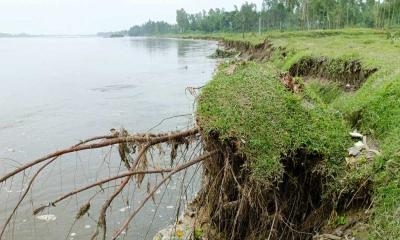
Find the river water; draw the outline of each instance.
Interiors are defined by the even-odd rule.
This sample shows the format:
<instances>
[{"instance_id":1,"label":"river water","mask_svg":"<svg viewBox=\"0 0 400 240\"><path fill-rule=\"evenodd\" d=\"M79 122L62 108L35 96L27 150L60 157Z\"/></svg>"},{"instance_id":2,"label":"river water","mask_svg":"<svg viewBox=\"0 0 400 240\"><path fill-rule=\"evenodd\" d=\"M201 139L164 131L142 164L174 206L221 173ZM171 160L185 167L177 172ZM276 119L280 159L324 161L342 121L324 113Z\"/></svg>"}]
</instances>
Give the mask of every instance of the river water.
<instances>
[{"instance_id":1,"label":"river water","mask_svg":"<svg viewBox=\"0 0 400 240\"><path fill-rule=\"evenodd\" d=\"M72 145L85 138L109 133L109 129L123 127L132 132L144 132L156 125L162 119L173 116L193 113L193 96L184 91L187 86L203 86L211 77L216 64L214 60L207 58L217 47L215 42L153 38L120 38L71 38L0 38L0 176L17 166L53 151ZM70 154L50 166L37 180L7 231L4 239L88 239L95 229L98 209L113 189L111 184L93 198L89 216L73 222L77 211L98 189L72 198L42 213L57 216L55 221L45 222L32 216L32 210L80 186L94 182L118 171L121 166L115 149L108 149ZM176 179L157 193L155 201L148 204L135 220L125 235L124 239L151 239L154 233L172 223L177 211L177 202L182 198L180 180ZM109 236L138 205L146 192L145 187L140 191L133 184L115 202L108 214ZM0 227L2 225L26 186L28 177L33 175L35 171L26 171L26 178L18 177L0 186ZM191 115L167 120L152 131L166 131L182 129L193 124ZM190 200L198 188L198 180L191 184L186 194ZM197 168L189 172L195 179L199 178ZM151 184L156 180L149 178L144 180Z\"/></svg>"}]
</instances>

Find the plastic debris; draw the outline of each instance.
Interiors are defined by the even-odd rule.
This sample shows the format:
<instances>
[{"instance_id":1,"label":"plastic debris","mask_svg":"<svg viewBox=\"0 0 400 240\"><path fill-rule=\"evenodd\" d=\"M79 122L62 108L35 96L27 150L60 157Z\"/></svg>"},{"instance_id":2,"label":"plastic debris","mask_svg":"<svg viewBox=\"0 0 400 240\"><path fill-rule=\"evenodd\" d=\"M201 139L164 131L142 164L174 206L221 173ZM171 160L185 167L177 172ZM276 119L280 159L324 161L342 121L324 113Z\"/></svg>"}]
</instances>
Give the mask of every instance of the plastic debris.
<instances>
[{"instance_id":1,"label":"plastic debris","mask_svg":"<svg viewBox=\"0 0 400 240\"><path fill-rule=\"evenodd\" d=\"M358 141L358 142L354 144L354 146L348 149L350 157L351 156L358 156L361 152L361 150L365 148L365 146L363 142L362 141Z\"/></svg>"},{"instance_id":2,"label":"plastic debris","mask_svg":"<svg viewBox=\"0 0 400 240\"><path fill-rule=\"evenodd\" d=\"M46 214L48 215L43 215L37 216L37 219L40 220L48 222L53 221L55 221L57 219L55 215L51 214Z\"/></svg>"},{"instance_id":3,"label":"plastic debris","mask_svg":"<svg viewBox=\"0 0 400 240\"><path fill-rule=\"evenodd\" d=\"M362 149L366 146L365 145L362 141L359 141L355 143L354 146L358 148Z\"/></svg>"},{"instance_id":4,"label":"plastic debris","mask_svg":"<svg viewBox=\"0 0 400 240\"><path fill-rule=\"evenodd\" d=\"M119 209L120 212L124 212L131 208L132 207L129 206Z\"/></svg>"},{"instance_id":5,"label":"plastic debris","mask_svg":"<svg viewBox=\"0 0 400 240\"><path fill-rule=\"evenodd\" d=\"M355 138L359 138L362 139L363 137L363 135L362 134L357 132L357 130L354 131L349 133L351 137Z\"/></svg>"},{"instance_id":6,"label":"plastic debris","mask_svg":"<svg viewBox=\"0 0 400 240\"><path fill-rule=\"evenodd\" d=\"M361 149L354 147L352 147L348 149L350 157L351 156L357 156L361 153Z\"/></svg>"}]
</instances>

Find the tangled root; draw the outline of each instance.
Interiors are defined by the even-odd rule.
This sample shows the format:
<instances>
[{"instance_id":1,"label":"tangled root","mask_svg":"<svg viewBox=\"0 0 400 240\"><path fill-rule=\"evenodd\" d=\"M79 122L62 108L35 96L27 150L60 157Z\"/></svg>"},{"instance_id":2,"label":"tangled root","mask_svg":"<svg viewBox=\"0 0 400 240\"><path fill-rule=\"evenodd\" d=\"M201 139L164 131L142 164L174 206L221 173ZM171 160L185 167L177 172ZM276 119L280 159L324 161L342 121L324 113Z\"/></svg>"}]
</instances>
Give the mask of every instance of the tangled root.
<instances>
[{"instance_id":1,"label":"tangled root","mask_svg":"<svg viewBox=\"0 0 400 240\"><path fill-rule=\"evenodd\" d=\"M354 201L354 191L339 197L328 195L327 186L334 180L326 172L323 157L315 153L309 153L301 149L281 158L281 162L284 167L284 173L274 182L266 181L253 177L246 157L236 152L234 144L218 142L217 133L213 132L207 139L206 145L209 149L220 149L217 160L203 162L204 170L204 182L199 201L199 214L202 218L204 224L210 222L208 227L220 233L219 237L209 230L209 239L249 240L258 239L296 239L305 240L310 239L326 225L333 211L341 209L350 202ZM368 199L366 192L362 190L356 195Z\"/></svg>"}]
</instances>

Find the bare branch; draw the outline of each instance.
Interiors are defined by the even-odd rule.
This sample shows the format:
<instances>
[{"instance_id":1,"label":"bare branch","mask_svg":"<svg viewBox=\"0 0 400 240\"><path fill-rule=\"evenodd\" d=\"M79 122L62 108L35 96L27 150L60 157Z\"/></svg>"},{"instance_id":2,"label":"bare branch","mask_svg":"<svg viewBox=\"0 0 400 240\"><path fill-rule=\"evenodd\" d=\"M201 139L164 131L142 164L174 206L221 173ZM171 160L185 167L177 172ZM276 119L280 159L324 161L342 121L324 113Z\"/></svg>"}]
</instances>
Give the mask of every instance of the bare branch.
<instances>
[{"instance_id":1,"label":"bare branch","mask_svg":"<svg viewBox=\"0 0 400 240\"><path fill-rule=\"evenodd\" d=\"M102 229L103 233L103 240L105 240L106 234L107 225L106 220L106 212L108 208L111 204L115 197L119 195L120 193L125 187L129 182L131 178L130 176L127 176L123 181L120 186L116 189L112 195L106 200L101 209L98 221L98 225L95 232L92 237L92 239L96 239L99 233L99 228ZM147 144L139 152L135 161L131 167L130 171L131 171L135 170L140 160L150 146L151 145Z\"/></svg>"},{"instance_id":2,"label":"bare branch","mask_svg":"<svg viewBox=\"0 0 400 240\"><path fill-rule=\"evenodd\" d=\"M126 142L132 142L147 143L153 145L159 143L164 142L175 139L181 137L186 137L197 134L200 130L196 127L189 130L181 132L169 134L171 133L156 135L152 134L138 135L133 135L125 137L113 137L109 139L106 139L98 143L86 144L82 144L80 143L71 147L51 153L51 154L30 162L20 167L0 178L0 183L4 182L9 178L21 172L42 162L52 158L64 155L69 153L91 149L95 149ZM91 139L98 140L103 138L96 137Z\"/></svg>"},{"instance_id":3,"label":"bare branch","mask_svg":"<svg viewBox=\"0 0 400 240\"><path fill-rule=\"evenodd\" d=\"M180 117L184 117L193 116L193 114L179 114L181 115L177 115L170 117L168 117L163 119L158 123L154 126L148 130L146 131L149 132L156 128L162 124L166 121L172 119Z\"/></svg>"},{"instance_id":4,"label":"bare branch","mask_svg":"<svg viewBox=\"0 0 400 240\"><path fill-rule=\"evenodd\" d=\"M124 223L123 225L112 238L113 240L117 239L118 235L119 237L123 231L128 228L129 225L132 220L137 214L144 206L147 201L152 198L153 194L169 179L175 174L195 164L203 161L209 158L218 152L216 151L212 151L212 152L204 154L194 160L182 165L182 166L178 167L173 171L169 173L166 177L162 179L160 183L153 188L153 189L143 201L139 207L134 211Z\"/></svg>"},{"instance_id":5,"label":"bare branch","mask_svg":"<svg viewBox=\"0 0 400 240\"><path fill-rule=\"evenodd\" d=\"M80 188L70 192L62 196L51 202L47 205L43 207L38 208L34 210L35 215L39 212L43 211L46 207L54 206L59 203L68 198L84 191L88 190L97 186L100 186L106 183L119 179L126 177L129 177L140 174L158 174L171 172L175 169L173 168L169 168L165 169L155 169L144 171L138 171L130 172L128 171L119 175L118 175L104 179L89 185Z\"/></svg>"},{"instance_id":6,"label":"bare branch","mask_svg":"<svg viewBox=\"0 0 400 240\"><path fill-rule=\"evenodd\" d=\"M42 166L35 174L30 181L24 192L20 198L18 202L14 208L12 212L6 221L1 231L0 235L0 239L2 239L3 236L6 229L12 218L15 214L20 205L25 198L31 187L36 178L39 176L40 172L57 159L57 157L54 157L53 159Z\"/></svg>"}]
</instances>

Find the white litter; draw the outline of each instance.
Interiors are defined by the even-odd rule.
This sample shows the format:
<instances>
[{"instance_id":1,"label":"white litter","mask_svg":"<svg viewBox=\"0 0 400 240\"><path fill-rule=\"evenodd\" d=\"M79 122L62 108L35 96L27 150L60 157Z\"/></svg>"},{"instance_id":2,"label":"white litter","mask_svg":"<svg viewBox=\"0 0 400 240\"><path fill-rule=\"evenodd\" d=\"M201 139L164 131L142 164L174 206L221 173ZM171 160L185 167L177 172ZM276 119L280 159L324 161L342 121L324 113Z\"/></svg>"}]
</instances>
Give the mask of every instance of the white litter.
<instances>
[{"instance_id":1,"label":"white litter","mask_svg":"<svg viewBox=\"0 0 400 240\"><path fill-rule=\"evenodd\" d=\"M40 220L48 222L53 221L55 221L57 219L55 215L49 214L47 215L43 215L37 216L37 219Z\"/></svg>"},{"instance_id":2,"label":"white litter","mask_svg":"<svg viewBox=\"0 0 400 240\"><path fill-rule=\"evenodd\" d=\"M132 207L129 206L119 209L120 212L124 212L131 208Z\"/></svg>"},{"instance_id":3,"label":"white litter","mask_svg":"<svg viewBox=\"0 0 400 240\"><path fill-rule=\"evenodd\" d=\"M92 227L89 225L85 225L84 228L86 229L90 229Z\"/></svg>"},{"instance_id":4,"label":"white litter","mask_svg":"<svg viewBox=\"0 0 400 240\"><path fill-rule=\"evenodd\" d=\"M76 233L71 233L70 236L72 237L76 236Z\"/></svg>"},{"instance_id":5,"label":"white litter","mask_svg":"<svg viewBox=\"0 0 400 240\"><path fill-rule=\"evenodd\" d=\"M174 206L168 206L165 208L170 209L174 209Z\"/></svg>"},{"instance_id":6,"label":"white litter","mask_svg":"<svg viewBox=\"0 0 400 240\"><path fill-rule=\"evenodd\" d=\"M356 138L363 138L363 136L360 132L359 134L356 130L354 131L349 133L351 137Z\"/></svg>"},{"instance_id":7,"label":"white litter","mask_svg":"<svg viewBox=\"0 0 400 240\"><path fill-rule=\"evenodd\" d=\"M354 146L360 149L363 149L365 146L363 142L361 141L360 141L356 143L355 142Z\"/></svg>"},{"instance_id":8,"label":"white litter","mask_svg":"<svg viewBox=\"0 0 400 240\"><path fill-rule=\"evenodd\" d=\"M25 191L25 189L21 189L21 190L16 191L16 193L21 193Z\"/></svg>"}]
</instances>

